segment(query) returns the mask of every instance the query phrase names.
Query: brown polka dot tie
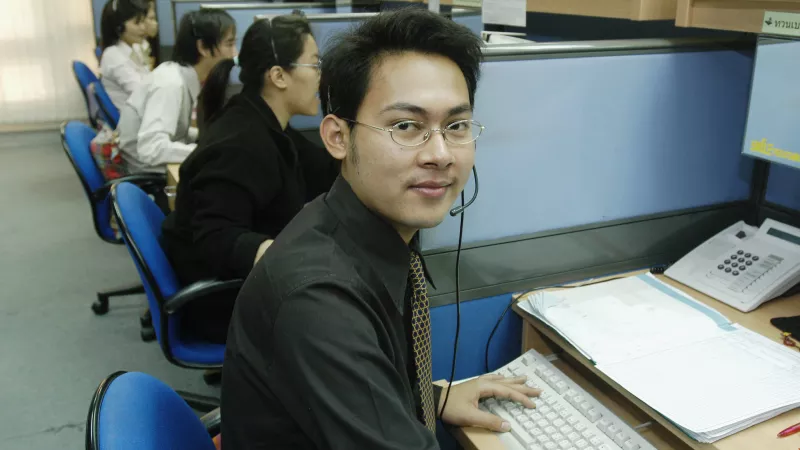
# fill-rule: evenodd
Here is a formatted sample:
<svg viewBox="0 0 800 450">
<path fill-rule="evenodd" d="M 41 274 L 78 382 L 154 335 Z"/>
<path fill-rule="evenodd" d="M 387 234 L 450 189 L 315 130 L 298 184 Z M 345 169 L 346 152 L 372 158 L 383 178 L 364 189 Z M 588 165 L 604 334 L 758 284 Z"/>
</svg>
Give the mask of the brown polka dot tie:
<svg viewBox="0 0 800 450">
<path fill-rule="evenodd" d="M 409 280 L 413 288 L 412 307 L 412 336 L 417 379 L 419 386 L 423 416 L 423 424 L 434 433 L 436 428 L 435 417 L 435 410 L 432 381 L 431 348 L 430 315 L 429 301 L 424 273 L 420 256 L 412 250 L 409 276 Z"/>
</svg>

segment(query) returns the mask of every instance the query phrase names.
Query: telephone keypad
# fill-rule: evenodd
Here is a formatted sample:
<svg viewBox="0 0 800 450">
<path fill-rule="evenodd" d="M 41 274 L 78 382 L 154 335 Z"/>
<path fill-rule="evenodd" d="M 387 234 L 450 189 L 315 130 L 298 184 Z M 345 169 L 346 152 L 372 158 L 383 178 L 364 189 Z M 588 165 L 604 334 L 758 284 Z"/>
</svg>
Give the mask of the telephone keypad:
<svg viewBox="0 0 800 450">
<path fill-rule="evenodd" d="M 717 266 L 717 271 L 712 270 L 708 274 L 709 277 L 715 279 L 725 288 L 735 292 L 743 292 L 782 262 L 783 258 L 771 254 L 762 260 L 758 255 L 742 250 L 737 250 L 734 254 L 720 262 Z"/>
</svg>

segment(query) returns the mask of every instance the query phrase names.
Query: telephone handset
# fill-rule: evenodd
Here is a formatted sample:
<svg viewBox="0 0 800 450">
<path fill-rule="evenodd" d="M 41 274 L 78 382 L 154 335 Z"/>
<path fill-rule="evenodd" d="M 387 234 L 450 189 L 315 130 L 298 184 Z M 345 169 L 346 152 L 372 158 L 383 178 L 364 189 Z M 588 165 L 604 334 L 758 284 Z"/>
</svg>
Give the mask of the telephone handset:
<svg viewBox="0 0 800 450">
<path fill-rule="evenodd" d="M 665 275 L 744 312 L 749 312 L 761 304 L 782 294 L 800 281 L 800 229 L 767 218 L 760 228 L 750 226 L 741 221 L 729 227 L 696 248 L 668 269 Z"/>
</svg>

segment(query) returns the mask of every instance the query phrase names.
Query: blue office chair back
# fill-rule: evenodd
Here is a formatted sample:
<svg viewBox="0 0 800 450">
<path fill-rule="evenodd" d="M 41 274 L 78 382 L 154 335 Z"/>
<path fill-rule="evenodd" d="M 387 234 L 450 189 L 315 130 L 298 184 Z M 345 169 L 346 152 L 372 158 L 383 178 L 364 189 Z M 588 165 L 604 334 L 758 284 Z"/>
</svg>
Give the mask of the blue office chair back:
<svg viewBox="0 0 800 450">
<path fill-rule="evenodd" d="M 115 130 L 119 121 L 120 113 L 117 107 L 113 103 L 107 92 L 100 81 L 90 83 L 89 88 L 89 92 L 96 101 L 99 107 L 99 112 L 100 118 L 111 128 Z"/>
<path fill-rule="evenodd" d="M 88 115 L 93 127 L 97 127 L 97 123 L 96 120 L 99 113 L 99 107 L 96 100 L 89 93 L 89 87 L 92 82 L 99 82 L 99 80 L 92 70 L 82 62 L 78 61 L 73 61 L 72 66 L 74 75 L 78 83 L 85 100 Z"/>
<path fill-rule="evenodd" d="M 169 361 L 177 365 L 192 368 L 218 367 L 224 358 L 225 345 L 206 342 L 189 335 L 180 333 L 181 313 L 167 314 L 164 306 L 182 287 L 166 255 L 160 246 L 161 226 L 165 217 L 163 212 L 149 196 L 137 186 L 128 182 L 119 182 L 112 190 L 112 202 L 115 214 L 122 235 L 136 266 L 146 291 L 154 329 L 162 350 Z"/>
<path fill-rule="evenodd" d="M 147 374 L 134 372 L 117 372 L 104 380 L 97 389 L 90 405 L 86 428 L 86 450 L 93 450 L 214 450 L 215 446 L 202 422 L 182 398 L 166 384 Z"/>
<path fill-rule="evenodd" d="M 110 226 L 111 205 L 109 195 L 99 200 L 92 194 L 105 184 L 105 180 L 92 155 L 90 147 L 91 141 L 96 135 L 96 131 L 85 124 L 77 121 L 72 121 L 62 125 L 61 130 L 62 145 L 67 156 L 78 176 L 91 205 L 94 225 L 98 236 L 105 241 L 115 243 L 122 243 Z"/>
<path fill-rule="evenodd" d="M 123 182 L 114 187 L 113 192 L 114 200 L 113 204 L 125 242 L 130 251 L 146 290 L 156 336 L 160 342 L 165 341 L 161 324 L 162 317 L 160 313 L 164 301 L 174 295 L 181 288 L 180 283 L 166 255 L 160 246 L 161 226 L 165 218 L 164 213 L 146 193 L 134 184 Z M 180 338 L 175 331 L 177 326 L 169 327 L 171 336 L 166 336 L 168 340 L 176 341 Z"/>
</svg>

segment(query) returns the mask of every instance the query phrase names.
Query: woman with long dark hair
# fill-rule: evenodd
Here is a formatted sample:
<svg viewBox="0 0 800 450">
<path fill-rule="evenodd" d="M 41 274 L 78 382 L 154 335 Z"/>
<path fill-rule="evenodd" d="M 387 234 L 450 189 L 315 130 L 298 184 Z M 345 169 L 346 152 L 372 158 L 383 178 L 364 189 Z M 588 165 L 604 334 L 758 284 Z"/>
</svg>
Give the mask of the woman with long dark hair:
<svg viewBox="0 0 800 450">
<path fill-rule="evenodd" d="M 325 149 L 313 144 L 288 125 L 293 115 L 316 115 L 319 109 L 318 93 L 320 74 L 319 51 L 307 20 L 296 14 L 257 21 L 246 31 L 238 58 L 222 60 L 207 78 L 200 95 L 203 129 L 198 147 L 181 166 L 175 209 L 164 222 L 162 243 L 182 283 L 186 284 L 205 279 L 226 279 L 245 278 L 278 234 L 306 203 L 329 189 L 338 174 L 338 165 Z M 224 342 L 233 305 L 233 297 L 213 299 L 190 305 L 183 323 L 190 326 L 195 333 L 217 342 Z M 243 84 L 242 92 L 225 101 L 231 71 L 238 62 L 241 70 L 239 77 Z"/>
<path fill-rule="evenodd" d="M 101 43 L 103 51 L 100 61 L 101 82 L 115 106 L 120 109 L 133 91 L 150 71 L 149 63 L 140 59 L 139 53 L 134 51 L 134 47 L 140 46 L 146 37 L 146 25 L 145 20 L 148 13 L 149 4 L 147 0 L 109 0 L 104 7 L 101 18 Z"/>
</svg>

